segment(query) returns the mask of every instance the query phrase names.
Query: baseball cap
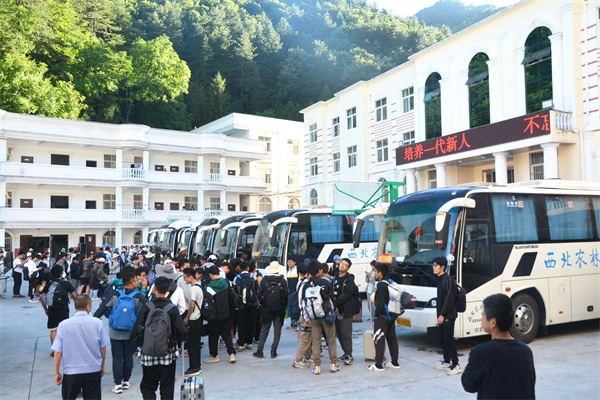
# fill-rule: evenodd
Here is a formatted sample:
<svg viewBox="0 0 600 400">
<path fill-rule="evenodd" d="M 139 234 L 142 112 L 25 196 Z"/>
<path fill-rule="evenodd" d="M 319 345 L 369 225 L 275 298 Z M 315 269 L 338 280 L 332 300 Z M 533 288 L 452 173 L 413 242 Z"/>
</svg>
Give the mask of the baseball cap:
<svg viewBox="0 0 600 400">
<path fill-rule="evenodd" d="M 341 259 L 342 258 L 338 255 L 334 255 L 333 260 L 336 261 Z"/>
</svg>

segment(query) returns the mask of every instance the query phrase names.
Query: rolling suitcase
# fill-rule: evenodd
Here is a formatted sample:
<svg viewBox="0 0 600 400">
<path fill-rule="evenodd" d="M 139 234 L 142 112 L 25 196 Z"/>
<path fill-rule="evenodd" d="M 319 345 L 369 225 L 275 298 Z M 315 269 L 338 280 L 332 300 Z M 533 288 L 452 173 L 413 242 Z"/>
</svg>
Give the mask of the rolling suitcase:
<svg viewBox="0 0 600 400">
<path fill-rule="evenodd" d="M 373 335 L 373 331 L 374 330 L 370 329 L 364 332 L 364 349 L 365 361 L 374 361 L 376 356 L 374 341 Z"/>
<path fill-rule="evenodd" d="M 185 357 L 183 357 L 184 348 L 184 344 L 182 342 L 182 369 L 183 381 L 181 386 L 180 395 L 181 400 L 205 400 L 203 378 L 199 377 L 200 376 L 185 377 Z"/>
</svg>

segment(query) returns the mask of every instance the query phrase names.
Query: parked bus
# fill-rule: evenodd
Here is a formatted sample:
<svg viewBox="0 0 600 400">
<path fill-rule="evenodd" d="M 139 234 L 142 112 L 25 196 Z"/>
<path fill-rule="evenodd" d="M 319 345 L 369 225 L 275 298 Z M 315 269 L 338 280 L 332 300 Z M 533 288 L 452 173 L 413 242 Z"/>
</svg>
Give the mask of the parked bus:
<svg viewBox="0 0 600 400">
<path fill-rule="evenodd" d="M 184 229 L 190 227 L 193 223 L 189 221 L 177 220 L 165 227 L 154 230 L 149 233 L 149 244 L 160 250 L 163 253 L 170 251 L 173 256 L 175 255 L 179 245 L 180 237 Z"/>
<path fill-rule="evenodd" d="M 265 215 L 258 226 L 254 240 L 253 257 L 257 259 L 259 268 L 265 268 L 273 261 L 279 262 L 282 266 L 286 266 L 288 257 L 293 256 L 298 264 L 302 263 L 306 258 L 317 259 L 321 262 L 326 262 L 331 266 L 334 256 L 338 255 L 342 258 L 349 258 L 352 262 L 350 273 L 354 274 L 360 291 L 366 291 L 365 272 L 370 270 L 369 263 L 377 257 L 377 242 L 383 216 L 371 216 L 364 225 L 362 231 L 362 243 L 359 248 L 354 248 L 352 238 L 355 215 L 333 215 L 331 209 L 295 209 L 275 212 Z"/>
<path fill-rule="evenodd" d="M 221 222 L 218 233 L 213 244 L 213 253 L 224 259 L 230 260 L 231 258 L 238 257 L 241 253 L 245 253 L 251 256 L 255 233 L 263 215 L 250 214 L 236 216 L 228 217 Z"/>
<path fill-rule="evenodd" d="M 531 342 L 539 330 L 555 324 L 598 318 L 600 314 L 599 307 L 600 192 L 597 185 L 565 181 L 534 181 L 508 185 L 504 187 L 462 187 L 435 189 L 407 195 L 394 201 L 385 215 L 378 245 L 378 261 L 391 264 L 391 277 L 417 298 L 418 308 L 407 311 L 397 320 L 400 325 L 431 333 L 436 325 L 436 279 L 432 270 L 433 258 L 447 256 L 450 274 L 467 291 L 467 310 L 456 319 L 455 337 L 461 338 L 486 334 L 480 324 L 483 298 L 495 293 L 503 293 L 511 297 L 515 308 L 515 319 L 510 335 L 524 342 Z"/>
<path fill-rule="evenodd" d="M 207 218 L 197 227 L 195 235 L 191 243 L 191 249 L 189 249 L 188 256 L 195 254 L 205 256 L 213 252 L 213 246 L 219 230 L 220 224 L 227 216 L 217 216 L 213 217 Z"/>
</svg>

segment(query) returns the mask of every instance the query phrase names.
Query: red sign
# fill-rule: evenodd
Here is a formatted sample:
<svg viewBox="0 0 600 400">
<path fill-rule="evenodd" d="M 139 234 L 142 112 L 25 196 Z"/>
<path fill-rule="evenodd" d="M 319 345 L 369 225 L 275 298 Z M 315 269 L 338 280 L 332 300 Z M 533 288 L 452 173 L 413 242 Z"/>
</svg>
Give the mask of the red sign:
<svg viewBox="0 0 600 400">
<path fill-rule="evenodd" d="M 461 132 L 397 148 L 396 153 L 396 164 L 401 165 L 423 160 L 431 159 L 445 155 L 450 155 L 500 144 L 525 139 L 550 133 L 549 122 L 549 109 L 538 112 Z"/>
<path fill-rule="evenodd" d="M 393 255 L 391 254 L 379 254 L 377 258 L 377 262 L 384 263 L 391 263 L 393 258 Z"/>
</svg>

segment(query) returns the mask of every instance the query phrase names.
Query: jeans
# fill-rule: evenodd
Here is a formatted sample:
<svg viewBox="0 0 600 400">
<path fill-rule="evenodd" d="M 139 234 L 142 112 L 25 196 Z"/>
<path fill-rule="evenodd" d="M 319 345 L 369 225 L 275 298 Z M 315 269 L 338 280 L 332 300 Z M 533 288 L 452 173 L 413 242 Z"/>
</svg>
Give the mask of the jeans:
<svg viewBox="0 0 600 400">
<path fill-rule="evenodd" d="M 133 354 L 136 348 L 136 346 L 133 340 L 120 340 L 110 339 L 111 344 L 112 364 L 113 373 L 115 385 L 120 385 L 124 381 L 129 381 L 131 377 L 133 366 Z"/>
</svg>

